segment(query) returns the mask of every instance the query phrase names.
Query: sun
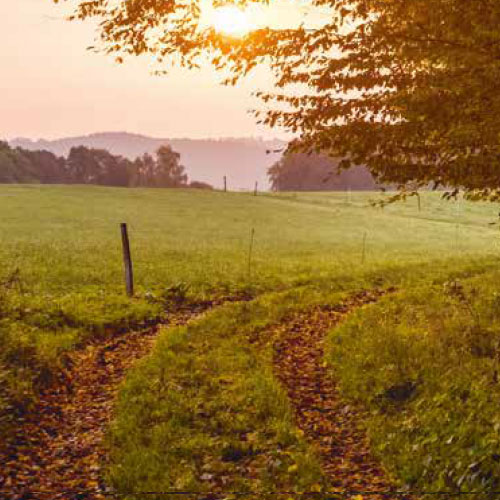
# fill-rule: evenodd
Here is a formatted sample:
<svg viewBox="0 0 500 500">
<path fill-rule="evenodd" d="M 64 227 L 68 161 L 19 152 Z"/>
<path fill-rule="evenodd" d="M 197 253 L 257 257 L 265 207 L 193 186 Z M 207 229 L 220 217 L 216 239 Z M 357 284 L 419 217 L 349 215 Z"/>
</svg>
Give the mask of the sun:
<svg viewBox="0 0 500 500">
<path fill-rule="evenodd" d="M 214 9 L 212 16 L 212 23 L 216 31 L 217 31 L 230 36 L 239 37 L 244 36 L 251 31 L 255 27 L 253 27 L 248 15 L 242 10 L 234 6 L 224 6 Z"/>
</svg>

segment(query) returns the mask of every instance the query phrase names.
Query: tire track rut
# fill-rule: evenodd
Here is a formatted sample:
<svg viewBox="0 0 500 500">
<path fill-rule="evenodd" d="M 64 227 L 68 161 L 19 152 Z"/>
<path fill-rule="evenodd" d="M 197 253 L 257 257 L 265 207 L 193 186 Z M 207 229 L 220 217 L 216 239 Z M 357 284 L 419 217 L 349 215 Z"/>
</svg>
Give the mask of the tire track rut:
<svg viewBox="0 0 500 500">
<path fill-rule="evenodd" d="M 276 375 L 287 391 L 294 409 L 297 424 L 313 447 L 321 461 L 323 469 L 331 485 L 331 491 L 374 492 L 386 492 L 396 490 L 384 470 L 373 457 L 370 451 L 370 443 L 361 425 L 362 415 L 340 398 L 338 389 L 327 368 L 324 358 L 324 344 L 328 332 L 351 312 L 356 309 L 375 302 L 382 296 L 394 290 L 365 291 L 355 295 L 336 306 L 330 307 L 319 307 L 304 312 L 296 313 L 280 324 L 273 333 L 276 337 L 274 362 Z M 402 499 L 407 497 L 380 493 L 369 495 L 370 500 L 376 500 L 394 498 Z M 341 498 L 354 498 L 359 493 L 353 493 Z"/>
<path fill-rule="evenodd" d="M 14 500 L 105 499 L 107 490 L 102 478 L 102 472 L 106 462 L 106 453 L 103 442 L 107 426 L 112 418 L 114 403 L 119 387 L 127 371 L 139 360 L 151 352 L 161 326 L 176 326 L 186 324 L 217 304 L 208 302 L 199 306 L 170 315 L 165 323 L 144 330 L 118 335 L 104 342 L 92 343 L 67 355 L 70 367 L 65 375 L 66 383 L 59 383 L 43 391 L 35 408 L 18 420 L 18 426 L 0 446 L 0 497 Z"/>
</svg>

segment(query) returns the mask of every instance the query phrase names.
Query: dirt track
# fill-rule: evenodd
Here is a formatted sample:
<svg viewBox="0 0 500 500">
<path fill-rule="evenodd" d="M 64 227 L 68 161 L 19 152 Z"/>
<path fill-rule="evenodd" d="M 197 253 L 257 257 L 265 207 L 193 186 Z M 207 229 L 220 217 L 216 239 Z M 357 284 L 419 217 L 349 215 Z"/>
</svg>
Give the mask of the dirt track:
<svg viewBox="0 0 500 500">
<path fill-rule="evenodd" d="M 126 372 L 138 360 L 150 352 L 157 336 L 159 327 L 153 327 L 140 331 L 118 335 L 109 341 L 88 345 L 85 349 L 68 354 L 70 368 L 66 375 L 66 382 L 43 392 L 36 408 L 25 417 L 15 431 L 0 447 L 0 498 L 49 500 L 58 499 L 89 499 L 96 500 L 104 498 L 105 487 L 102 483 L 101 469 L 106 457 L 102 442 L 107 424 L 111 420 L 114 398 Z M 207 305 L 170 315 L 167 325 L 183 325 L 211 306 Z"/>
<path fill-rule="evenodd" d="M 334 381 L 328 372 L 324 360 L 324 343 L 327 333 L 352 311 L 375 301 L 386 292 L 382 291 L 361 292 L 335 307 L 323 307 L 295 314 L 277 326 L 273 334 L 278 339 L 275 345 L 275 372 L 277 377 L 287 389 L 289 397 L 294 408 L 297 424 L 316 451 L 332 487 L 331 491 L 358 492 L 365 498 L 375 500 L 395 498 L 402 499 L 402 495 L 374 494 L 365 497 L 362 492 L 387 492 L 395 489 L 381 467 L 371 456 L 368 438 L 359 424 L 362 418 L 357 410 L 345 404 L 341 399 Z M 357 493 L 352 493 L 341 498 L 354 498 Z"/>
<path fill-rule="evenodd" d="M 0 449 L 0 497 L 19 500 L 36 499 L 86 499 L 99 500 L 107 498 L 105 486 L 102 482 L 102 467 L 106 459 L 102 442 L 106 428 L 112 416 L 113 403 L 120 383 L 132 365 L 151 351 L 158 332 L 158 326 L 141 331 L 120 335 L 104 343 L 91 345 L 70 355 L 69 384 L 61 384 L 43 393 L 35 411 L 30 413 Z M 324 341 L 327 333 L 353 310 L 375 301 L 386 292 L 361 292 L 335 307 L 324 307 L 295 314 L 272 329 L 273 338 L 279 339 L 275 345 L 275 373 L 286 388 L 295 411 L 298 426 L 316 450 L 334 491 L 388 491 L 394 489 L 384 472 L 371 456 L 366 435 L 359 426 L 360 414 L 343 403 L 324 363 Z M 173 315 L 169 320 L 170 325 L 184 324 L 201 313 L 206 307 Z M 390 499 L 390 495 L 369 495 L 370 500 Z"/>
</svg>

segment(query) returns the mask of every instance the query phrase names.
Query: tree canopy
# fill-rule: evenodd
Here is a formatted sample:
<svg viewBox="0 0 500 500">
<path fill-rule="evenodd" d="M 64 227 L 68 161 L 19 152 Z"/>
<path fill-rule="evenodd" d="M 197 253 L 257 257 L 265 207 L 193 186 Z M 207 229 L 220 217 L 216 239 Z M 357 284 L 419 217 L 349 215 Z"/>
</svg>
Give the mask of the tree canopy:
<svg viewBox="0 0 500 500">
<path fill-rule="evenodd" d="M 266 60 L 275 74 L 276 92 L 258 94 L 269 106 L 258 118 L 271 126 L 281 126 L 299 136 L 293 147 L 344 158 L 342 167 L 365 163 L 379 183 L 397 185 L 402 194 L 427 186 L 444 187 L 452 195 L 461 189 L 471 198 L 500 199 L 500 3 L 496 0 L 310 0 L 310 7 L 328 11 L 327 22 L 318 27 L 301 26 L 285 30 L 259 29 L 241 38 L 231 38 L 199 25 L 200 0 L 79 0 L 75 17 L 82 19 L 100 18 L 100 48 L 117 56 L 151 54 L 167 69 L 173 62 L 193 67 L 208 56 L 215 66 L 229 72 L 228 82 L 233 82 Z M 214 1 L 215 4 L 228 3 L 247 4 L 252 0 Z M 254 0 L 265 3 L 279 0 Z"/>
</svg>

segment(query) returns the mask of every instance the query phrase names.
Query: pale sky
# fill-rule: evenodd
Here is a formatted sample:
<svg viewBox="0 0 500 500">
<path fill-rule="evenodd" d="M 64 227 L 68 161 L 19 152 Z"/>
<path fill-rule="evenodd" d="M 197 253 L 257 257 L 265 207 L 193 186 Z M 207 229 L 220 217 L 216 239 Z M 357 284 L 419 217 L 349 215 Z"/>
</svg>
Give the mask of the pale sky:
<svg viewBox="0 0 500 500">
<path fill-rule="evenodd" d="M 192 72 L 178 70 L 167 76 L 153 76 L 147 60 L 141 59 L 127 60 L 124 65 L 117 65 L 112 58 L 86 51 L 94 40 L 93 26 L 88 23 L 68 22 L 64 20 L 64 7 L 53 4 L 51 0 L 0 0 L 0 138 L 9 139 L 22 136 L 32 138 L 54 138 L 106 131 L 125 131 L 160 137 L 189 137 L 193 138 L 239 136 L 281 136 L 280 132 L 257 126 L 248 111 L 260 103 L 249 95 L 259 88 L 271 88 L 271 79 L 264 68 L 235 88 L 220 86 L 212 69 Z M 302 14 L 298 9 L 291 19 L 297 21 Z"/>
</svg>

